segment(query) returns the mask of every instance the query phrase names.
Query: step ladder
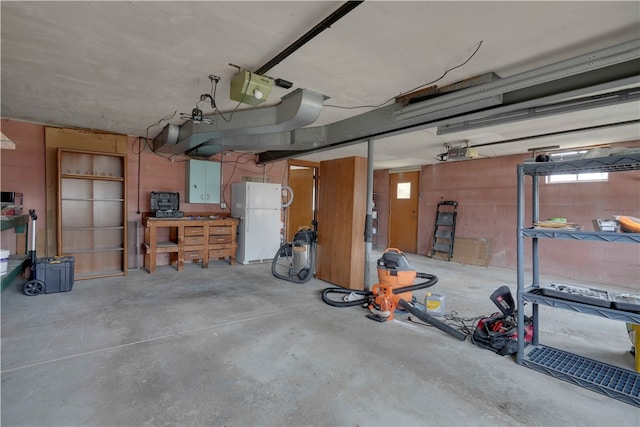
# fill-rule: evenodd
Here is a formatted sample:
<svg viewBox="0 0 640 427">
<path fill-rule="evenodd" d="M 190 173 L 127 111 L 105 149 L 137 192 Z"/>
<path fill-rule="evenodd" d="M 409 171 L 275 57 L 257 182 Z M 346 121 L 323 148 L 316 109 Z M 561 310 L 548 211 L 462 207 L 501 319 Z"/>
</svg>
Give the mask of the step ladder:
<svg viewBox="0 0 640 427">
<path fill-rule="evenodd" d="M 440 201 L 437 206 L 435 228 L 433 238 L 433 245 L 431 253 L 431 257 L 433 258 L 436 252 L 446 253 L 448 256 L 448 261 L 450 261 L 453 255 L 455 234 L 458 201 Z"/>
</svg>

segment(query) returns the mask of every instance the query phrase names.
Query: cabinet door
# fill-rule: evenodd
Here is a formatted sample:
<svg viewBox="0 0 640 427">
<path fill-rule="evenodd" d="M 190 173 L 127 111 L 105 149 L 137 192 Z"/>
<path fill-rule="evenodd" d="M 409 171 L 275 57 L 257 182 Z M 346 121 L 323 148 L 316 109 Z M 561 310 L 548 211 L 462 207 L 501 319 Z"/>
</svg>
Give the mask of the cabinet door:
<svg viewBox="0 0 640 427">
<path fill-rule="evenodd" d="M 206 203 L 215 204 L 220 203 L 220 163 L 216 162 L 206 162 Z"/>
<path fill-rule="evenodd" d="M 188 203 L 206 203 L 206 164 L 207 162 L 195 160 L 190 160 L 187 165 L 187 199 Z"/>
<path fill-rule="evenodd" d="M 195 160 L 190 160 L 187 165 L 187 203 L 205 203 L 212 204 L 220 202 L 220 163 L 214 162 Z"/>
</svg>

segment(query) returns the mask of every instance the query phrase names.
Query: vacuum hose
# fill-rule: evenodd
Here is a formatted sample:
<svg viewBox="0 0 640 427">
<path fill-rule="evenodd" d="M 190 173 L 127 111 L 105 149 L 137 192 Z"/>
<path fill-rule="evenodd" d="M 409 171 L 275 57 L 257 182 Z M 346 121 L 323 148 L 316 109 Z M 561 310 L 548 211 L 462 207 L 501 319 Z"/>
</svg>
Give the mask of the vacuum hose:
<svg viewBox="0 0 640 427">
<path fill-rule="evenodd" d="M 342 288 L 338 287 L 331 287 L 323 290 L 322 295 L 322 300 L 327 304 L 336 307 L 342 308 L 368 304 L 373 297 L 373 293 L 369 291 L 357 291 Z M 365 296 L 361 299 L 349 300 L 345 300 L 339 301 L 330 299 L 328 295 L 333 293 L 349 295 L 360 295 Z"/>
<path fill-rule="evenodd" d="M 368 304 L 373 299 L 374 295 L 371 291 L 357 291 L 336 287 L 323 289 L 322 298 L 326 304 L 336 307 L 350 307 Z M 398 294 L 427 288 L 435 285 L 438 281 L 437 276 L 425 273 L 416 273 L 416 278 L 427 279 L 426 281 L 416 284 L 393 289 L 393 294 Z M 350 294 L 363 296 L 363 298 L 345 301 L 330 300 L 329 295 L 334 293 L 339 294 L 352 295 Z"/>
<path fill-rule="evenodd" d="M 398 288 L 393 289 L 392 293 L 396 294 L 423 289 L 433 286 L 438 282 L 437 276 L 425 273 L 418 272 L 416 275 L 417 278 L 429 279 L 427 281 L 416 284 Z"/>
</svg>

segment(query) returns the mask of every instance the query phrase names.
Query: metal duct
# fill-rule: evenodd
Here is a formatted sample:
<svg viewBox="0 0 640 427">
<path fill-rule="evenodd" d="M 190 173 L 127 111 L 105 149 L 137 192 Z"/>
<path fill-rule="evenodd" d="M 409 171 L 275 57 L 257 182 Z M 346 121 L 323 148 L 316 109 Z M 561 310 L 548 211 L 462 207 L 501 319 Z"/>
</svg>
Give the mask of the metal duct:
<svg viewBox="0 0 640 427">
<path fill-rule="evenodd" d="M 433 98 L 403 107 L 398 103 L 384 107 L 338 122 L 324 126 L 321 131 L 315 128 L 299 129 L 290 135 L 272 135 L 272 140 L 289 140 L 291 145 L 279 149 L 254 147 L 256 151 L 264 151 L 258 155 L 260 163 L 273 161 L 360 142 L 372 137 L 390 136 L 417 130 L 422 128 L 447 125 L 451 120 L 465 120 L 481 118 L 542 104 L 542 102 L 554 102 L 614 87 L 630 79 L 637 81 L 638 77 L 637 66 L 640 60 L 640 39 L 633 40 L 508 77 Z M 230 146 L 250 142 L 242 138 L 226 142 Z M 313 133 L 324 137 L 313 141 Z"/>
<path fill-rule="evenodd" d="M 282 98 L 280 103 L 274 106 L 233 111 L 232 119 L 228 122 L 215 115 L 206 117 L 214 120 L 214 124 L 207 124 L 188 121 L 181 125 L 167 125 L 159 135 L 153 141 L 154 151 L 165 154 L 179 154 L 198 149 L 199 155 L 204 155 L 205 151 L 214 154 L 222 150 L 222 146 L 216 140 L 233 137 L 283 132 L 303 127 L 316 121 L 321 111 L 325 96 L 307 89 L 297 89 Z"/>
<path fill-rule="evenodd" d="M 225 150 L 242 150 L 259 152 L 259 162 L 267 162 L 294 156 L 304 152 L 319 151 L 362 141 L 369 138 L 399 134 L 425 127 L 442 126 L 453 120 L 470 120 L 530 107 L 544 105 L 543 102 L 556 102 L 614 86 L 619 82 L 638 78 L 636 63 L 640 57 L 640 38 L 631 41 L 505 78 L 496 80 L 406 106 L 397 103 L 376 109 L 341 121 L 318 127 L 304 127 L 318 118 L 325 96 L 301 88 L 284 98 L 279 106 L 237 111 L 231 124 L 218 119 L 213 125 L 186 123 L 182 125 L 176 142 L 159 144 L 157 151 L 174 154 L 197 150 L 199 155 L 210 155 Z M 172 133 L 163 131 L 160 136 Z"/>
</svg>

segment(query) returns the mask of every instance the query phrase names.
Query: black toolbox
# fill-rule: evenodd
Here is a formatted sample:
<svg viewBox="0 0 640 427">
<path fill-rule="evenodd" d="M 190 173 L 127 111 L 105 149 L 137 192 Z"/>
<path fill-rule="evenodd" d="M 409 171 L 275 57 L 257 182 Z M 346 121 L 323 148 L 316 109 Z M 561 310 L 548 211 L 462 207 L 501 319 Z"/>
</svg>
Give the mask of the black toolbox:
<svg viewBox="0 0 640 427">
<path fill-rule="evenodd" d="M 178 192 L 160 192 L 152 191 L 150 194 L 150 202 L 151 208 L 156 218 L 182 218 L 184 213 L 178 209 L 180 205 Z"/>
<path fill-rule="evenodd" d="M 39 258 L 32 267 L 33 273 L 33 278 L 44 283 L 44 293 L 49 294 L 49 293 L 66 292 L 71 291 L 74 283 L 74 257 L 70 256 Z"/>
</svg>

